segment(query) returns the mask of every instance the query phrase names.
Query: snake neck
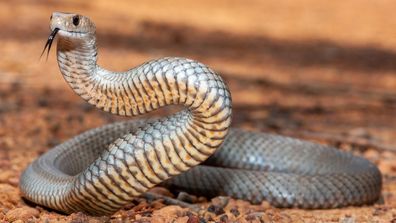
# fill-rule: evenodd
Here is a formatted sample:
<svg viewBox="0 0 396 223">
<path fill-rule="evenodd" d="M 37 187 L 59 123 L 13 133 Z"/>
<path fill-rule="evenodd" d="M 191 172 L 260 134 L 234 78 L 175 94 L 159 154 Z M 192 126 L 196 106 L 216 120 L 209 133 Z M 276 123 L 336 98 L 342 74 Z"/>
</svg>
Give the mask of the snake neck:
<svg viewBox="0 0 396 223">
<path fill-rule="evenodd" d="M 99 67 L 97 65 L 97 57 L 96 38 L 94 35 L 90 35 L 83 38 L 64 37 L 62 36 L 58 37 L 57 52 L 57 57 L 58 65 L 63 76 L 66 81 L 76 93 L 84 99 L 89 100 L 93 98 L 95 92 L 93 88 L 96 82 L 101 82 L 97 80 Z"/>
</svg>

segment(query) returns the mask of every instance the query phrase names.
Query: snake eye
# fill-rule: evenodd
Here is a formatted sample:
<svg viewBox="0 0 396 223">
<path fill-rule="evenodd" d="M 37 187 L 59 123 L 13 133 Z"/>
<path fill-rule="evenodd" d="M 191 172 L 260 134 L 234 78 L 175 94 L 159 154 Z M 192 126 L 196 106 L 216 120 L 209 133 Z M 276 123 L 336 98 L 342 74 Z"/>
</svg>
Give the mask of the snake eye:
<svg viewBox="0 0 396 223">
<path fill-rule="evenodd" d="M 74 15 L 76 16 L 73 16 L 72 21 L 75 26 L 78 26 L 80 21 L 80 19 L 78 15 Z"/>
</svg>

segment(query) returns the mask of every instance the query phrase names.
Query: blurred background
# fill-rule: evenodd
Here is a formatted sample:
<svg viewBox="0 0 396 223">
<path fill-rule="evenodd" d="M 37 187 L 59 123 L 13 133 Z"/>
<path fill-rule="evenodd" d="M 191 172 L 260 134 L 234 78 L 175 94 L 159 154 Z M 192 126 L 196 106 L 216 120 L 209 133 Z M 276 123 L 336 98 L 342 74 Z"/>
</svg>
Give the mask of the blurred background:
<svg viewBox="0 0 396 223">
<path fill-rule="evenodd" d="M 281 1 L 271 0 L 208 0 L 192 1 L 178 0 L 112 1 L 100 0 L 94 1 L 0 0 L 0 182 L 16 187 L 21 170 L 31 161 L 51 147 L 84 130 L 121 119 L 92 108 L 72 92 L 62 78 L 57 66 L 54 49 L 50 54 L 47 61 L 39 58 L 49 33 L 49 17 L 53 11 L 74 12 L 88 16 L 96 23 L 99 53 L 99 64 L 108 69 L 118 71 L 125 70 L 151 59 L 167 56 L 179 56 L 199 60 L 218 72 L 229 85 L 232 93 L 234 110 L 233 126 L 260 131 L 274 132 L 301 138 L 306 138 L 338 146 L 364 156 L 379 165 L 385 176 L 385 205 L 394 205 L 394 201 L 386 195 L 395 195 L 396 169 L 395 159 L 396 135 L 396 21 L 395 16 L 396 2 L 388 0 L 354 0 L 340 1 L 290 0 Z M 155 115 L 172 113 L 172 109 L 167 108 Z"/>
</svg>

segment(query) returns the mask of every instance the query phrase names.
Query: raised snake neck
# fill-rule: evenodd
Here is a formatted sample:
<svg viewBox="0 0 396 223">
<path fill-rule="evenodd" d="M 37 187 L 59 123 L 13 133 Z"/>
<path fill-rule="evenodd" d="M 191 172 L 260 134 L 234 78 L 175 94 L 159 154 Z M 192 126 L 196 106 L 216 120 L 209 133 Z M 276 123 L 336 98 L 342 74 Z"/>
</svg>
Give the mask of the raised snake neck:
<svg viewBox="0 0 396 223">
<path fill-rule="evenodd" d="M 125 72 L 111 72 L 96 65 L 97 57 L 96 38 L 94 33 L 79 38 L 60 36 L 58 40 L 57 55 L 59 67 L 63 76 L 75 92 L 88 102 L 105 111 L 124 116 L 133 116 L 143 114 L 167 105 L 183 105 L 186 109 L 168 117 L 151 121 L 134 121 L 112 124 L 96 129 L 90 130 L 59 145 L 40 157 L 25 170 L 21 178 L 20 187 L 24 197 L 36 203 L 68 213 L 82 211 L 95 215 L 111 214 L 126 205 L 133 199 L 159 183 L 200 194 L 213 195 L 226 195 L 258 203 L 266 199 L 273 205 L 281 207 L 328 208 L 371 203 L 378 199 L 381 188 L 381 175 L 378 169 L 369 161 L 335 149 L 303 141 L 280 136 L 229 129 L 231 121 L 231 98 L 228 88 L 221 78 L 207 66 L 192 60 L 180 58 L 166 58 L 150 61 Z M 195 166 L 212 156 L 204 165 Z"/>
</svg>

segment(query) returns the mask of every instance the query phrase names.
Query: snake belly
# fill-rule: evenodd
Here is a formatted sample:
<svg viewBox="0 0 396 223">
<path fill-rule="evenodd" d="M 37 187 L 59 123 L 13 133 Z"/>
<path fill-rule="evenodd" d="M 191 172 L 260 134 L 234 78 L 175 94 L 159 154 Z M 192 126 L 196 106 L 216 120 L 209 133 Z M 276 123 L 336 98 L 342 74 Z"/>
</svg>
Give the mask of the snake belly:
<svg viewBox="0 0 396 223">
<path fill-rule="evenodd" d="M 112 214 L 155 185 L 162 184 L 193 193 L 211 196 L 223 195 L 258 203 L 265 200 L 278 207 L 319 208 L 332 208 L 373 203 L 379 198 L 381 190 L 381 173 L 375 165 L 363 158 L 326 146 L 291 138 L 230 128 L 231 120 L 231 96 L 227 86 L 220 76 L 205 65 L 193 60 L 181 58 L 163 58 L 150 61 L 124 72 L 114 72 L 106 70 L 97 65 L 96 37 L 94 33 L 69 35 L 64 31 L 60 30 L 57 48 L 58 65 L 64 78 L 74 91 L 89 103 L 107 112 L 124 116 L 137 116 L 168 105 L 182 105 L 185 109 L 173 115 L 155 120 L 137 120 L 115 123 L 87 131 L 51 149 L 26 168 L 21 177 L 20 188 L 24 197 L 38 204 L 67 213 L 81 211 L 94 215 Z M 63 20 L 69 18 L 69 14 L 57 13 L 50 18 L 59 23 L 56 29 L 62 29 Z"/>
</svg>

